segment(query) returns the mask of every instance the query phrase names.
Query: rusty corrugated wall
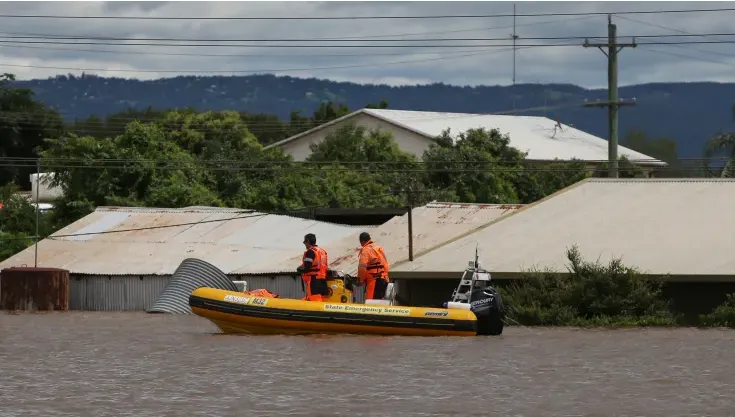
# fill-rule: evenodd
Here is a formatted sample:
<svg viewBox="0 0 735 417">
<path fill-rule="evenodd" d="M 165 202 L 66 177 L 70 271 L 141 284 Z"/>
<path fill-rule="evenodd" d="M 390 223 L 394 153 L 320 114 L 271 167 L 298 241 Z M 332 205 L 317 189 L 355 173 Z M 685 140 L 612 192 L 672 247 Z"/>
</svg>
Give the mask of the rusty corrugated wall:
<svg viewBox="0 0 735 417">
<path fill-rule="evenodd" d="M 0 270 L 0 309 L 11 310 L 51 311 L 55 310 L 66 311 L 69 306 L 69 271 L 63 269 L 51 268 L 17 267 Z"/>
</svg>

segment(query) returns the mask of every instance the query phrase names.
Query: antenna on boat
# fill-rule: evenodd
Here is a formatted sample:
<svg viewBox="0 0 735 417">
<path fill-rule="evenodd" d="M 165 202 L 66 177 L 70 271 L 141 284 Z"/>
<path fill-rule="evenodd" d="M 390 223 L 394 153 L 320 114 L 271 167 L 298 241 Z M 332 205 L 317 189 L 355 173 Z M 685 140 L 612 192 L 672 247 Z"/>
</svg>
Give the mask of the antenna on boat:
<svg viewBox="0 0 735 417">
<path fill-rule="evenodd" d="M 479 251 L 480 244 L 476 242 L 475 243 L 475 269 L 479 268 L 480 266 L 480 256 L 478 251 Z"/>
</svg>

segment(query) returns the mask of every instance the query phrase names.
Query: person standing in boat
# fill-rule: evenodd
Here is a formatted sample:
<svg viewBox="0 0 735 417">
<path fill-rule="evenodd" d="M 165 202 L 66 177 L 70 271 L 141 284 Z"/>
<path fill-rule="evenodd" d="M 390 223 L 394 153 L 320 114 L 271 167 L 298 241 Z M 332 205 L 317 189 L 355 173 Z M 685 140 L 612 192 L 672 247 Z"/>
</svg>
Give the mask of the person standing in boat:
<svg viewBox="0 0 735 417">
<path fill-rule="evenodd" d="M 389 264 L 383 248 L 372 241 L 370 235 L 366 232 L 362 232 L 359 236 L 361 247 L 359 256 L 358 279 L 361 285 L 365 285 L 366 288 L 365 299 L 382 299 L 385 295 L 389 281 L 388 273 L 389 271 Z"/>
<path fill-rule="evenodd" d="M 297 272 L 301 273 L 306 295 L 303 300 L 312 301 L 322 301 L 322 296 L 328 296 L 327 276 L 328 264 L 328 259 L 327 252 L 316 245 L 316 237 L 313 233 L 305 234 L 303 243 L 306 249 L 302 257 L 302 264 L 297 268 Z"/>
</svg>

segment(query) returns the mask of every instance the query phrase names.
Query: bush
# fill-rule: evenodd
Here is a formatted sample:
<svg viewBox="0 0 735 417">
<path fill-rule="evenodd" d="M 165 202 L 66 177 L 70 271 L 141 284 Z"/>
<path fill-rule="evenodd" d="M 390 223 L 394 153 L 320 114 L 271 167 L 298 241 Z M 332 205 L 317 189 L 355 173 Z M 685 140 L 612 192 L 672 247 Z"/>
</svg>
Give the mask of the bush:
<svg viewBox="0 0 735 417">
<path fill-rule="evenodd" d="M 594 263 L 583 261 L 577 247 L 573 247 L 566 252 L 569 261 L 568 274 L 562 274 L 551 272 L 531 272 L 504 288 L 503 294 L 508 306 L 508 315 L 520 324 L 529 325 L 569 325 L 573 326 L 590 325 L 596 326 L 619 325 L 671 325 L 676 322 L 669 308 L 669 302 L 662 297 L 662 279 L 645 277 L 635 268 L 624 266 L 620 259 L 613 259 L 607 264 Z"/>
<path fill-rule="evenodd" d="M 726 327 L 735 328 L 735 293 L 727 294 L 726 301 L 714 309 L 711 313 L 704 315 L 700 315 L 700 323 L 705 326 L 722 327 Z"/>
</svg>

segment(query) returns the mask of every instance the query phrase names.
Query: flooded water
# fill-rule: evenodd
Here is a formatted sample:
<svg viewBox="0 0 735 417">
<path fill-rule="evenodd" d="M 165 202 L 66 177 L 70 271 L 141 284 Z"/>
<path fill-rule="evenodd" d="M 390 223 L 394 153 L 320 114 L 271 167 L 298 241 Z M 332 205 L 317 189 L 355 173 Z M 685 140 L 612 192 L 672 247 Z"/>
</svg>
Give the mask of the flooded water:
<svg viewBox="0 0 735 417">
<path fill-rule="evenodd" d="M 735 331 L 720 330 L 630 330 L 602 331 L 509 327 L 502 337 L 476 338 L 438 338 L 323 336 L 218 336 L 213 325 L 197 316 L 148 315 L 144 313 L 67 313 L 10 315 L 0 312 L 0 416 L 382 416 L 654 416 L 735 416 Z"/>
</svg>

